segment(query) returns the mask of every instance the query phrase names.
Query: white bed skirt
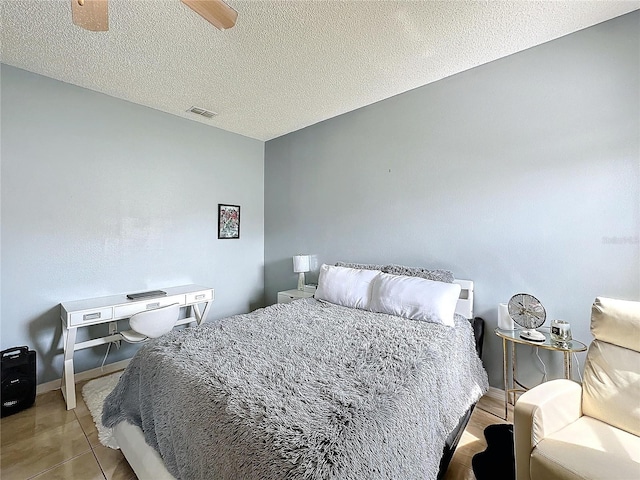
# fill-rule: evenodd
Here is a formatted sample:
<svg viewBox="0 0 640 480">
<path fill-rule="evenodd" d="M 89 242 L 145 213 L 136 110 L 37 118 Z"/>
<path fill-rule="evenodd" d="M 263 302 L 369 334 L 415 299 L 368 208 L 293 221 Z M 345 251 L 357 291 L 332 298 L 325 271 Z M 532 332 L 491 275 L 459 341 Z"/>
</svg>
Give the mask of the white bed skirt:
<svg viewBox="0 0 640 480">
<path fill-rule="evenodd" d="M 162 460 L 157 451 L 148 445 L 145 440 L 142 430 L 138 427 L 131 424 L 126 421 L 117 424 L 113 430 L 113 435 L 117 441 L 124 456 L 137 476 L 139 480 L 176 480 L 167 470 Z"/>
</svg>

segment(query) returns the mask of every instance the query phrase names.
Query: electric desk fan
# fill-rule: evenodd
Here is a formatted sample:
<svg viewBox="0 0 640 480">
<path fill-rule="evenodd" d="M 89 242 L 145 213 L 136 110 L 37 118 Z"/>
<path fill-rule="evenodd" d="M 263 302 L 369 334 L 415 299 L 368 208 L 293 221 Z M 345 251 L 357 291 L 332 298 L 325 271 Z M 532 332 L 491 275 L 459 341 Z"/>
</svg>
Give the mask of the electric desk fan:
<svg viewBox="0 0 640 480">
<path fill-rule="evenodd" d="M 534 342 L 545 342 L 545 336 L 540 332 L 535 330 L 545 322 L 546 316 L 546 312 L 540 301 L 532 295 L 524 293 L 519 293 L 512 296 L 508 303 L 508 311 L 510 316 L 516 324 L 524 328 L 520 333 L 520 337 L 526 340 Z"/>
</svg>

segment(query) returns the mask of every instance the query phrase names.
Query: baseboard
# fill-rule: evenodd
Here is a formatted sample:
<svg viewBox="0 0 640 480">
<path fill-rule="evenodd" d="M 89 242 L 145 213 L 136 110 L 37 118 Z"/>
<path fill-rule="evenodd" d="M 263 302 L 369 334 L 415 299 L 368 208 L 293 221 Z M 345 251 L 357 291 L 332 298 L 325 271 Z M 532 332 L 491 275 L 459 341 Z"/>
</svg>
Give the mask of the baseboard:
<svg viewBox="0 0 640 480">
<path fill-rule="evenodd" d="M 75 383 L 96 378 L 122 370 L 127 366 L 131 359 L 126 359 L 106 365 L 102 368 L 100 367 L 81 372 L 75 374 Z M 61 379 L 54 380 L 37 385 L 36 393 L 37 395 L 51 391 L 56 390 L 61 388 Z"/>
<path fill-rule="evenodd" d="M 490 386 L 488 391 L 485 394 L 486 396 L 497 399 L 497 400 L 504 401 L 505 395 L 505 390 Z"/>
</svg>

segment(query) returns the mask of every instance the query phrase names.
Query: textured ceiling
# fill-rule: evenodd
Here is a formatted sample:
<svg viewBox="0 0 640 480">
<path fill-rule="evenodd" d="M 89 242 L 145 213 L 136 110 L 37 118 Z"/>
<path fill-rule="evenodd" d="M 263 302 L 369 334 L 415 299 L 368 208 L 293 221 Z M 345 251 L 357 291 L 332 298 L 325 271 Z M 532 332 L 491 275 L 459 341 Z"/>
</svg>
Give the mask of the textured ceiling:
<svg viewBox="0 0 640 480">
<path fill-rule="evenodd" d="M 235 27 L 224 32 L 216 29 L 178 0 L 109 0 L 109 32 L 89 32 L 72 24 L 70 0 L 2 0 L 2 62 L 10 65 L 256 139 L 267 140 L 375 102 L 640 8 L 640 1 L 339 1 L 228 1 L 240 13 Z M 185 111 L 193 105 L 217 112 L 218 116 L 208 120 Z"/>
</svg>

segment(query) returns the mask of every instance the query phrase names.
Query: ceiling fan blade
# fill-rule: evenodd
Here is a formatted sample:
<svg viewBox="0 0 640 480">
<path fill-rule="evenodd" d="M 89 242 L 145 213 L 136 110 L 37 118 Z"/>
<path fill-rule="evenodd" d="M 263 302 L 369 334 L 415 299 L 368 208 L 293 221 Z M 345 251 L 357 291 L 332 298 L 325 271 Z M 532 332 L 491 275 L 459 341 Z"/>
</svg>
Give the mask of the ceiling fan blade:
<svg viewBox="0 0 640 480">
<path fill-rule="evenodd" d="M 108 4 L 107 0 L 71 0 L 72 12 L 72 22 L 76 25 L 91 31 L 108 31 Z"/>
<path fill-rule="evenodd" d="M 186 5 L 204 18 L 216 27 L 221 30 L 232 28 L 235 24 L 238 14 L 235 10 L 228 5 L 222 0 L 180 0 Z"/>
</svg>

